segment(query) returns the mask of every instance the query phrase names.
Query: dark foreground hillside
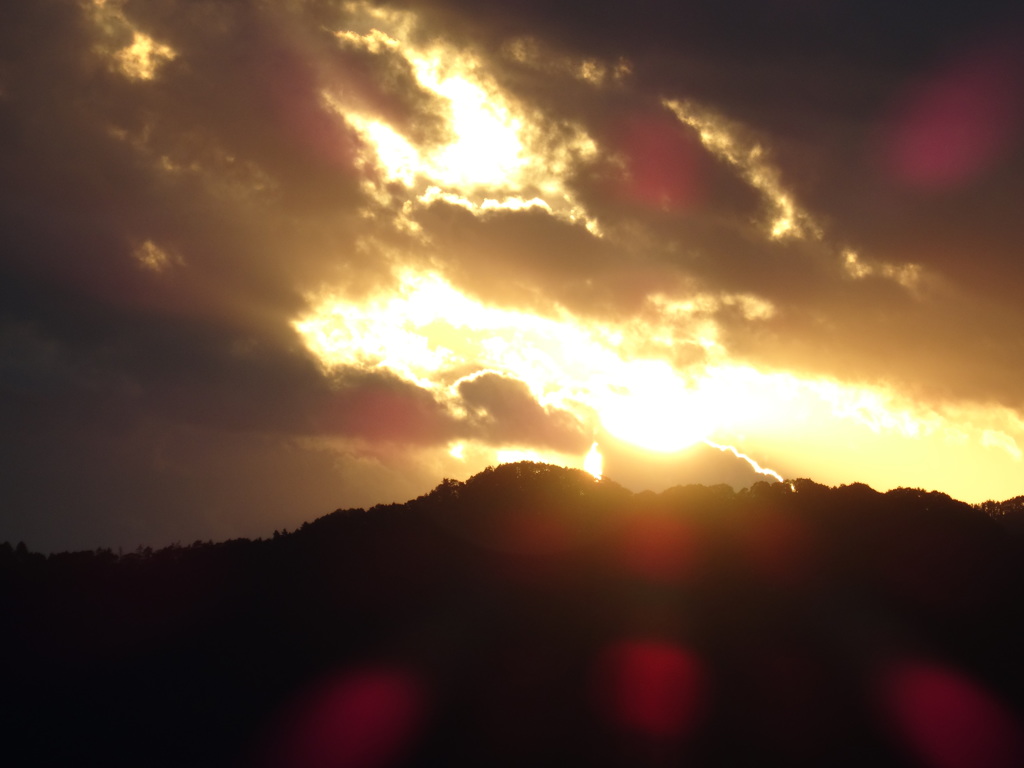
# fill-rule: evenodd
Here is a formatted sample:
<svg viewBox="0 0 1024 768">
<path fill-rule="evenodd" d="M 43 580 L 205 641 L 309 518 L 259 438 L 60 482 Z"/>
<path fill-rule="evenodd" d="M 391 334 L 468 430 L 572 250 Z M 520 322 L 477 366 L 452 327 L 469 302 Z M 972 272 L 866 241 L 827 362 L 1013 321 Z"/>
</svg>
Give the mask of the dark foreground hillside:
<svg viewBox="0 0 1024 768">
<path fill-rule="evenodd" d="M 1024 709 L 1024 547 L 1018 502 L 971 507 L 939 494 L 903 489 L 882 495 L 863 485 L 759 484 L 748 491 L 692 486 L 636 495 L 577 471 L 524 462 L 487 471 L 463 483 L 449 481 L 409 504 L 337 512 L 270 540 L 200 544 L 120 557 L 106 551 L 37 556 L 22 549 L 0 549 L 1 765 L 361 768 L 416 766 L 915 766 L 926 768 L 1015 768 L 1024 764 L 1021 714 Z"/>
</svg>

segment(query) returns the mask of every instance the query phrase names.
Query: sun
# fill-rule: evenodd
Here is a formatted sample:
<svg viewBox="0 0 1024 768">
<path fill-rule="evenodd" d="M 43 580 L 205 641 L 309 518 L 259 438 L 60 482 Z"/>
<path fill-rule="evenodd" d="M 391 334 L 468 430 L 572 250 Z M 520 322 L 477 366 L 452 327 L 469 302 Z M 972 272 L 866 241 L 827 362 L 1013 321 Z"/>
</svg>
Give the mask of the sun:
<svg viewBox="0 0 1024 768">
<path fill-rule="evenodd" d="M 665 361 L 639 360 L 623 363 L 618 370 L 615 383 L 600 395 L 595 406 L 599 413 L 603 428 L 610 434 L 626 442 L 647 450 L 670 453 L 685 449 L 709 437 L 715 429 L 717 414 L 706 402 L 702 403 L 700 394 L 689 387 L 675 370 Z"/>
</svg>

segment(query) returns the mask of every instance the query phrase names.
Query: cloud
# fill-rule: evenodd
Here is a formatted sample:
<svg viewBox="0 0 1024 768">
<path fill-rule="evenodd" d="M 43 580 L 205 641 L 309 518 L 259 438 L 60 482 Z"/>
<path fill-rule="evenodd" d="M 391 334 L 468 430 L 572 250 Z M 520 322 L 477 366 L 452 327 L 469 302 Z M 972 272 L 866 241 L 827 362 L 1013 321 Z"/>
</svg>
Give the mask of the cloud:
<svg viewBox="0 0 1024 768">
<path fill-rule="evenodd" d="M 625 254 L 601 239 L 596 238 L 582 226 L 559 220 L 543 209 L 499 210 L 477 215 L 442 201 L 435 201 L 414 216 L 431 247 L 444 254 L 445 271 L 454 280 L 483 299 L 516 305 L 544 308 L 556 303 L 586 312 L 602 299 L 612 305 L 622 300 L 619 291 L 609 291 L 602 296 L 613 277 L 623 271 Z"/>
<path fill-rule="evenodd" d="M 458 385 L 458 391 L 469 414 L 469 420 L 487 441 L 501 445 L 528 445 L 552 449 L 565 453 L 583 453 L 589 447 L 590 439 L 577 419 L 570 412 L 541 406 L 532 395 L 525 383 L 492 373 L 483 374 L 462 380 Z"/>
<path fill-rule="evenodd" d="M 130 523 L 114 488 L 138 505 L 169 487 L 157 448 L 166 437 L 224 473 L 221 481 L 189 459 L 174 500 L 199 508 L 189 526 L 216 517 L 250 460 L 269 499 L 295 492 L 308 510 L 326 494 L 272 475 L 275 461 L 346 499 L 428 489 L 430 472 L 490 464 L 500 449 L 584 453 L 593 438 L 657 442 L 659 428 L 682 440 L 736 440 L 743 451 L 786 467 L 814 461 L 826 443 L 811 422 L 860 440 L 860 430 L 945 448 L 964 466 L 1019 461 L 1022 373 L 1018 187 L 1023 155 L 1012 85 L 1020 80 L 1019 28 L 1000 4 L 938 9 L 926 35 L 912 11 L 852 5 L 721 4 L 594 3 L 585 18 L 554 3 L 312 3 L 83 2 L 11 5 L 0 12 L 0 385 L 8 442 L 25 478 L 65 477 L 67 487 L 35 494 L 25 480 L 0 500 L 23 511 L 68 505 L 109 533 Z M 963 114 L 973 154 L 918 157 L 915 136 L 944 137 L 950 111 Z M 607 465 L 629 474 L 627 449 Z M 404 461 L 421 485 L 396 481 Z M 105 454 L 125 463 L 124 473 L 103 464 Z M 63 445 L 48 463 L 45 445 Z M 463 463 L 447 453 L 464 444 Z"/>
<path fill-rule="evenodd" d="M 460 433 L 455 421 L 443 403 L 437 401 L 428 391 L 386 373 L 348 373 L 342 375 L 325 404 L 325 411 L 315 425 L 318 432 L 357 438 L 371 442 L 395 442 L 401 444 L 446 444 Z"/>
</svg>

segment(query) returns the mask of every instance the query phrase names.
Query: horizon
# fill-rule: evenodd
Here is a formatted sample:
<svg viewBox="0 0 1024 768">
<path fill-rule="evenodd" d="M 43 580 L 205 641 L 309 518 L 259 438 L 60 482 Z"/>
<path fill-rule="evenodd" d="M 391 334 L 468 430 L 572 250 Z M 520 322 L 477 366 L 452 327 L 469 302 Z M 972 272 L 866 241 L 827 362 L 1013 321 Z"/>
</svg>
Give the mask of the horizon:
<svg viewBox="0 0 1024 768">
<path fill-rule="evenodd" d="M 31 542 L 0 539 L 0 543 L 13 547 L 24 544 L 28 553 L 50 556 L 78 552 L 117 552 L 118 556 L 144 551 L 158 551 L 200 544 L 218 544 L 230 541 L 262 541 L 291 533 L 339 512 L 364 511 L 371 512 L 375 509 L 409 505 L 442 488 L 451 481 L 462 487 L 476 478 L 501 469 L 518 465 L 538 465 L 587 475 L 597 484 L 608 483 L 627 492 L 632 497 L 641 497 L 651 494 L 656 497 L 678 489 L 726 486 L 735 494 L 740 496 L 751 491 L 759 484 L 787 486 L 793 494 L 799 492 L 795 484 L 805 481 L 814 486 L 829 490 L 839 490 L 852 487 L 863 487 L 880 496 L 900 491 L 920 491 L 927 494 L 939 493 L 953 501 L 983 511 L 983 503 L 970 503 L 933 489 L 902 486 L 880 490 L 864 482 L 854 481 L 833 485 L 820 484 L 813 478 L 787 478 L 779 480 L 761 475 L 749 485 L 739 487 L 730 483 L 683 482 L 658 490 L 629 487 L 606 475 L 597 475 L 583 468 L 527 459 L 521 459 L 488 466 L 464 479 L 444 477 L 424 492 L 403 500 L 393 500 L 355 507 L 339 507 L 296 522 L 294 526 L 287 526 L 246 536 L 235 536 L 224 539 L 198 539 L 188 543 L 179 540 L 160 542 L 105 543 L 76 549 L 48 550 L 32 547 Z M 1002 503 L 1024 499 L 1023 495 L 1002 499 L 985 499 L 989 503 Z"/>
</svg>

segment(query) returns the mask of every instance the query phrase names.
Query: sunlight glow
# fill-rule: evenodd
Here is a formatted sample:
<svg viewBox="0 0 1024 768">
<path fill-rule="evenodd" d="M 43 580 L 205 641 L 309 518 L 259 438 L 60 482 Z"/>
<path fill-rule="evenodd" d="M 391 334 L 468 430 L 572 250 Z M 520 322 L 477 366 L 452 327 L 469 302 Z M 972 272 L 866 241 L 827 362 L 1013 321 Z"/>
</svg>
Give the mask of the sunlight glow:
<svg viewBox="0 0 1024 768">
<path fill-rule="evenodd" d="M 167 45 L 159 42 L 135 28 L 124 13 L 120 3 L 108 3 L 104 0 L 93 0 L 91 8 L 87 8 L 92 22 L 108 41 L 97 45 L 95 50 L 109 60 L 109 65 L 131 80 L 149 81 L 155 78 L 159 66 L 177 58 L 177 52 Z M 132 41 L 129 45 L 119 48 L 114 47 L 127 33 L 131 34 Z"/>
<path fill-rule="evenodd" d="M 698 393 L 689 389 L 674 369 L 666 361 L 640 360 L 621 367 L 620 375 L 594 404 L 606 430 L 617 437 L 645 449 L 661 452 L 675 452 L 691 446 L 705 439 L 716 427 L 721 415 L 714 406 L 709 408 L 708 393 Z"/>
<path fill-rule="evenodd" d="M 914 289 L 920 286 L 923 274 L 923 269 L 921 265 L 912 263 L 897 265 L 886 263 L 870 263 L 864 260 L 854 251 L 847 250 L 842 253 L 844 269 L 849 276 L 855 279 L 862 279 L 872 276 L 877 276 L 892 280 L 908 289 Z"/>
<path fill-rule="evenodd" d="M 706 439 L 702 441 L 709 446 L 721 451 L 732 453 L 735 457 L 744 461 L 756 472 L 763 475 L 769 476 L 780 482 L 784 482 L 784 478 L 777 472 L 771 469 L 763 467 L 756 461 L 747 455 L 740 452 L 734 447 L 730 445 L 722 445 Z"/>
<path fill-rule="evenodd" d="M 334 33 L 341 44 L 359 47 L 373 54 L 397 55 L 406 61 L 420 89 L 435 97 L 447 135 L 443 142 L 417 145 L 380 115 L 371 112 L 338 90 L 322 92 L 323 103 L 348 123 L 366 144 L 362 164 L 376 169 L 385 183 L 397 183 L 416 194 L 421 204 L 440 199 L 460 205 L 477 214 L 497 208 L 542 206 L 553 215 L 585 226 L 596 235 L 601 230 L 563 183 L 568 168 L 579 158 L 596 157 L 598 147 L 579 125 L 553 124 L 540 112 L 532 111 L 503 90 L 485 70 L 482 60 L 471 51 L 460 49 L 436 39 L 427 44 L 414 43 L 416 19 L 412 13 L 370 7 L 364 3 L 349 3 L 346 8 L 370 27 L 368 31 L 342 30 Z M 589 63 L 581 71 L 597 77 L 597 64 Z M 387 199 L 387 192 L 378 188 L 375 197 Z"/>
<path fill-rule="evenodd" d="M 324 95 L 325 103 L 343 116 L 373 149 L 385 179 L 412 189 L 421 176 L 447 188 L 500 188 L 514 181 L 525 162 L 522 156 L 523 146 L 519 138 L 520 121 L 511 117 L 506 108 L 493 104 L 484 90 L 464 77 L 452 76 L 442 80 L 435 62 L 416 60 L 420 84 L 447 100 L 450 105 L 451 142 L 438 147 L 419 148 L 385 122 L 348 110 L 332 95 Z"/>
<path fill-rule="evenodd" d="M 981 407 L 940 411 L 923 409 L 889 390 L 759 371 L 730 361 L 714 340 L 714 329 L 702 325 L 698 308 L 711 299 L 672 302 L 663 297 L 649 302 L 647 313 L 618 324 L 584 321 L 562 310 L 548 317 L 483 303 L 465 294 L 435 273 L 404 271 L 395 284 L 362 299 L 329 293 L 312 300 L 313 311 L 293 325 L 328 370 L 349 368 L 390 373 L 427 390 L 457 417 L 464 412 L 458 383 L 490 371 L 523 382 L 541 406 L 569 411 L 585 427 L 646 450 L 673 453 L 699 443 L 734 455 L 758 473 L 780 481 L 782 474 L 759 463 L 749 454 L 798 457 L 806 476 L 826 477 L 833 457 L 847 453 L 891 451 L 894 468 L 905 439 L 918 442 L 917 451 L 948 452 L 979 445 L 1018 463 L 1022 457 L 1015 435 L 1024 434 L 1024 424 L 1007 411 Z M 700 344 L 709 361 L 682 370 L 665 361 L 671 349 Z M 539 460 L 536 450 L 506 445 L 500 461 Z M 465 446 L 450 449 L 452 457 L 465 456 Z"/>
<path fill-rule="evenodd" d="M 600 480 L 603 475 L 603 457 L 599 450 L 597 442 L 594 442 L 584 459 L 583 466 L 584 471 L 590 474 L 596 479 Z"/>
<path fill-rule="evenodd" d="M 597 421 L 611 434 L 635 445 L 658 451 L 680 450 L 705 438 L 735 410 L 734 405 L 722 401 L 716 386 L 696 385 L 663 361 L 628 357 L 633 349 L 650 340 L 633 330 L 627 343 L 624 329 L 576 322 L 568 313 L 552 318 L 482 304 L 462 294 L 436 274 L 405 272 L 395 290 L 359 304 L 336 296 L 322 299 L 312 315 L 294 324 L 309 346 L 327 366 L 353 366 L 368 370 L 386 370 L 431 391 L 457 409 L 457 386 L 467 369 L 498 372 L 522 380 L 541 405 L 568 410 L 586 423 Z"/>
<path fill-rule="evenodd" d="M 621 82 L 631 71 L 631 65 L 626 59 L 620 58 L 613 66 L 609 66 L 595 59 L 579 59 L 555 52 L 547 47 L 537 38 L 527 36 L 514 39 L 505 44 L 502 50 L 504 56 L 526 67 L 556 76 L 565 76 L 596 86 L 602 86 L 609 82 Z"/>
<path fill-rule="evenodd" d="M 523 461 L 528 461 L 539 462 L 542 460 L 539 452 L 531 450 L 513 449 L 500 449 L 496 453 L 499 464 L 515 463 Z"/>
<path fill-rule="evenodd" d="M 761 144 L 741 137 L 739 129 L 731 125 L 723 118 L 689 101 L 664 100 L 663 104 L 674 113 L 680 121 L 696 130 L 703 145 L 713 154 L 737 168 L 742 176 L 768 199 L 774 211 L 774 217 L 769 227 L 769 233 L 772 240 L 790 237 L 803 238 L 809 236 L 820 237 L 820 230 L 807 213 L 799 209 L 791 194 L 783 188 L 778 169 L 767 162 L 764 149 Z"/>
<path fill-rule="evenodd" d="M 981 444 L 985 447 L 997 448 L 1006 452 L 1016 460 L 1019 461 L 1024 458 L 1024 454 L 1014 438 L 1003 431 L 990 429 L 982 431 Z"/>
<path fill-rule="evenodd" d="M 154 272 L 163 272 L 173 264 L 180 264 L 180 259 L 170 254 L 150 240 L 146 240 L 133 251 L 132 255 L 144 269 Z"/>
<path fill-rule="evenodd" d="M 518 211 L 539 208 L 552 213 L 550 205 L 540 197 L 535 197 L 528 199 L 516 196 L 505 197 L 500 200 L 492 198 L 484 198 L 480 203 L 475 203 L 466 198 L 451 192 L 446 192 L 435 186 L 429 186 L 425 192 L 418 197 L 418 201 L 426 205 L 439 200 L 451 205 L 462 207 L 472 212 L 505 210 L 510 211 Z"/>
<path fill-rule="evenodd" d="M 394 268 L 387 284 L 366 295 L 339 289 L 308 297 L 310 311 L 293 325 L 329 373 L 343 368 L 388 373 L 427 391 L 457 420 L 469 415 L 459 385 L 489 372 L 521 382 L 543 410 L 566 412 L 597 439 L 613 438 L 641 450 L 674 453 L 701 444 L 733 455 L 758 473 L 781 481 L 782 473 L 761 465 L 752 455 L 824 481 L 845 466 L 864 466 L 863 455 L 876 456 L 874 477 L 908 476 L 902 452 L 911 440 L 917 461 L 932 476 L 941 462 L 945 472 L 990 477 L 1023 460 L 1024 426 L 1015 415 L 983 403 L 956 408 L 917 403 L 886 382 L 859 384 L 757 369 L 729 355 L 717 316 L 724 311 L 753 325 L 772 319 L 779 311 L 771 301 L 753 293 L 715 293 L 701 286 L 647 295 L 629 315 L 605 321 L 582 317 L 557 304 L 526 310 L 485 303 L 430 268 Z M 387 219 L 396 231 L 427 247 L 425 263 L 444 264 L 444 254 L 431 252 L 430 227 L 416 215 L 429 206 L 455 206 L 479 217 L 526 210 L 584 227 L 597 238 L 633 236 L 613 218 L 599 223 L 573 196 L 570 173 L 598 157 L 598 146 L 580 125 L 555 120 L 515 98 L 486 68 L 489 55 L 420 32 L 415 14 L 362 2 L 345 3 L 349 28 L 334 32 L 338 45 L 383 58 L 414 80 L 432 120 L 430 138 L 424 138 L 374 104 L 335 85 L 321 91 L 323 104 L 359 136 L 356 162 L 365 172 L 363 217 Z M 761 195 L 766 214 L 758 224 L 765 240 L 822 239 L 821 229 L 786 186 L 766 147 L 744 127 L 689 101 L 662 101 L 679 122 L 695 131 L 705 149 Z M 499 52 L 511 70 L 534 69 L 601 88 L 627 75 L 629 66 L 555 56 L 536 40 L 521 37 Z M 885 264 L 839 248 L 831 253 L 847 279 L 884 278 L 914 292 L 926 278 L 919 264 Z M 502 461 L 539 458 L 532 445 L 485 446 Z M 481 443 L 470 440 L 449 447 L 450 458 L 466 463 L 480 458 Z M 371 245 L 395 266 L 409 261 L 397 245 Z M 979 450 L 969 472 L 963 462 L 967 447 Z M 593 464 L 596 444 L 582 461 Z"/>
<path fill-rule="evenodd" d="M 520 136 L 522 124 L 500 100 L 492 98 L 479 83 L 471 81 L 466 74 L 446 74 L 438 60 L 416 59 L 414 63 L 418 80 L 425 87 L 448 100 L 451 106 L 450 124 L 454 137 L 452 142 L 440 148 L 433 159 L 435 178 L 448 185 L 460 187 L 475 184 L 492 187 L 501 186 L 516 178 L 526 162 L 522 156 L 524 149 Z"/>
<path fill-rule="evenodd" d="M 120 65 L 121 71 L 131 79 L 146 80 L 154 79 L 158 64 L 175 59 L 177 55 L 175 51 L 168 46 L 156 42 L 151 38 L 135 30 L 132 44 L 116 53 L 116 58 Z"/>
</svg>

